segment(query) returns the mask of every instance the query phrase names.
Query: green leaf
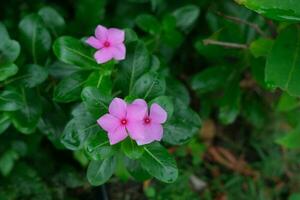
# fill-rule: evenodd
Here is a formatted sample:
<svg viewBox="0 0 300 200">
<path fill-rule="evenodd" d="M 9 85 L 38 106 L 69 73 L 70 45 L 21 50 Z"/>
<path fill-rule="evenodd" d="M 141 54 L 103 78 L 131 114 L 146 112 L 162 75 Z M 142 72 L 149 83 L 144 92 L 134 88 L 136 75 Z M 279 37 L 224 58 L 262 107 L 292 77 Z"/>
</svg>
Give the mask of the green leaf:
<svg viewBox="0 0 300 200">
<path fill-rule="evenodd" d="M 149 33 L 153 35 L 159 34 L 160 30 L 160 24 L 158 20 L 152 15 L 146 14 L 141 14 L 143 15 L 139 15 L 136 19 L 136 23 L 140 29 L 141 28 L 144 31 Z"/>
<path fill-rule="evenodd" d="M 1 134 L 6 131 L 9 126 L 10 126 L 11 122 L 8 115 L 4 113 L 0 113 L 0 134 Z"/>
<path fill-rule="evenodd" d="M 300 21 L 300 2 L 296 0 L 297 1 L 288 1 L 268 0 L 263 0 L 265 1 L 257 0 L 236 0 L 237 2 L 246 6 L 246 7 L 270 18 L 283 21 Z"/>
<path fill-rule="evenodd" d="M 200 13 L 200 9 L 197 6 L 193 5 L 186 5 L 174 11 L 173 14 L 176 19 L 176 23 L 177 27 L 181 29 L 182 31 L 187 32 L 189 31 L 196 21 Z"/>
<path fill-rule="evenodd" d="M 36 86 L 42 83 L 46 80 L 48 76 L 48 72 L 47 71 L 44 67 L 34 64 L 28 64 L 30 65 L 26 65 L 20 68 L 18 75 L 15 79 L 17 79 L 18 84 L 20 84 L 26 87 L 31 88 Z"/>
<path fill-rule="evenodd" d="M 82 90 L 81 97 L 82 99 L 84 104 L 89 112 L 90 112 L 95 116 L 99 116 L 107 112 L 108 112 L 108 108 L 109 104 L 111 101 L 112 97 L 101 93 L 101 92 L 98 88 L 92 87 L 86 87 Z"/>
<path fill-rule="evenodd" d="M 86 83 L 85 86 L 86 87 L 90 86 L 98 89 L 101 93 L 102 94 L 107 96 L 111 96 L 112 88 L 113 86 L 111 78 L 111 73 L 109 72 L 97 71 L 93 71 L 88 78 Z M 101 69 L 103 69 L 102 67 Z"/>
<path fill-rule="evenodd" d="M 153 72 L 148 72 L 139 78 L 135 83 L 132 89 L 132 94 L 136 96 L 141 98 L 150 100 L 154 98 L 164 94 L 166 89 L 166 84 L 165 80 L 162 76 L 157 73 Z"/>
<path fill-rule="evenodd" d="M 254 57 L 259 58 L 257 57 L 267 56 L 270 51 L 272 48 L 274 41 L 270 39 L 260 38 L 254 41 L 250 44 L 250 51 Z"/>
<path fill-rule="evenodd" d="M 186 105 L 184 105 L 184 103 L 177 99 L 175 99 L 174 102 L 174 113 L 171 119 L 170 118 L 166 124 L 164 124 L 164 130 L 163 141 L 174 145 L 180 145 L 185 143 L 189 141 L 195 134 L 199 133 L 199 132 L 201 125 L 201 121 L 197 113 L 196 113 Z"/>
<path fill-rule="evenodd" d="M 98 186 L 103 184 L 106 182 L 107 182 L 114 172 L 116 167 L 116 158 L 114 157 L 110 157 L 104 160 L 95 161 L 91 161 L 88 167 L 87 172 L 87 178 L 90 183 L 94 186 Z"/>
<path fill-rule="evenodd" d="M 143 42 L 137 41 L 139 42 L 132 43 L 126 47 L 127 49 L 127 53 L 126 58 L 121 64 L 117 79 L 119 87 L 123 89 L 124 92 L 129 92 L 129 95 L 131 95 L 132 89 L 137 79 L 144 73 L 149 70 L 150 59 L 149 54 Z"/>
<path fill-rule="evenodd" d="M 93 57 L 93 55 L 92 48 L 88 47 L 88 46 L 83 44 L 83 42 L 79 40 L 72 37 L 66 36 L 62 36 L 55 41 L 53 46 L 53 50 L 58 59 L 65 63 L 70 64 L 86 69 L 99 68 L 99 66 L 96 62 L 96 61 Z"/>
<path fill-rule="evenodd" d="M 41 9 L 40 9 L 38 13 L 42 18 L 45 24 L 49 30 L 50 30 L 54 37 L 61 35 L 64 30 L 65 26 L 65 22 L 62 16 L 54 9 L 50 7 L 45 7 Z"/>
<path fill-rule="evenodd" d="M 141 165 L 138 160 L 127 159 L 125 163 L 128 171 L 131 176 L 136 180 L 140 181 L 144 181 L 151 178 L 151 177 L 148 172 L 141 167 Z"/>
<path fill-rule="evenodd" d="M 50 34 L 45 26 L 43 21 L 39 15 L 35 14 L 30 14 L 23 18 L 19 24 L 20 35 L 21 39 L 23 45 L 21 46 L 28 52 L 31 57 L 33 62 L 36 64 L 41 62 L 41 63 L 45 62 L 45 59 L 48 55 L 48 53 L 51 47 L 51 38 Z"/>
<path fill-rule="evenodd" d="M 132 42 L 136 42 L 138 40 L 138 36 L 137 35 L 134 31 L 134 30 L 127 28 L 125 30 L 124 28 L 125 34 L 125 42 L 126 44 Z"/>
<path fill-rule="evenodd" d="M 9 35 L 5 26 L 0 22 L 0 37 L 2 41 L 6 41 L 11 39 L 10 38 Z"/>
<path fill-rule="evenodd" d="M 278 103 L 276 109 L 277 110 L 281 112 L 286 112 L 291 111 L 299 107 L 300 105 L 299 99 L 295 97 L 293 97 L 289 95 L 286 93 L 282 93 L 282 95 L 281 95 Z"/>
<path fill-rule="evenodd" d="M 172 116 L 174 111 L 174 106 L 171 98 L 167 96 L 160 96 L 152 100 L 149 104 L 152 105 L 154 103 L 156 103 L 160 105 L 167 113 L 167 114 L 169 120 Z"/>
<path fill-rule="evenodd" d="M 1 154 L 0 161 L 0 171 L 3 176 L 7 176 L 12 170 L 15 162 L 19 157 L 19 156 L 15 151 L 11 150 L 7 150 L 2 156 Z"/>
<path fill-rule="evenodd" d="M 18 68 L 15 64 L 11 63 L 8 63 L 4 64 L 0 64 L 0 81 L 3 81 L 10 77 L 14 75 L 18 72 Z"/>
<path fill-rule="evenodd" d="M 296 149 L 300 148 L 300 129 L 298 126 L 297 128 L 293 130 L 286 135 L 276 140 L 277 143 L 285 147 L 285 148 L 292 149 Z"/>
<path fill-rule="evenodd" d="M 176 79 L 172 77 L 167 77 L 166 80 L 166 87 L 167 85 L 166 91 L 166 95 L 171 96 L 175 98 L 179 98 L 185 105 L 188 105 L 190 102 L 190 96 L 188 91 L 186 87 L 180 82 Z"/>
<path fill-rule="evenodd" d="M 113 146 L 110 145 L 107 135 L 107 133 L 103 131 L 99 131 L 101 132 L 97 132 L 91 133 L 91 134 L 87 140 L 87 142 L 85 146 L 85 151 L 88 157 L 92 159 L 93 160 L 102 160 L 112 156 L 116 152 Z"/>
<path fill-rule="evenodd" d="M 289 200 L 300 200 L 300 193 L 294 193 L 290 195 L 288 199 Z"/>
<path fill-rule="evenodd" d="M 152 144 L 145 146 L 144 147 L 144 151 L 145 151 L 142 156 L 139 160 L 141 164 L 142 167 L 151 175 L 163 182 L 170 183 L 174 182 L 177 179 L 178 175 L 178 170 L 174 158 L 169 154 L 165 148 L 158 143 L 152 143 Z"/>
<path fill-rule="evenodd" d="M 34 132 L 37 126 L 37 124 L 41 116 L 42 110 L 41 106 L 40 97 L 36 91 L 36 90 L 31 89 L 27 89 L 22 87 L 21 86 L 19 95 L 21 95 L 22 102 L 22 106 L 20 109 L 10 113 L 11 118 L 13 124 L 17 130 L 25 134 L 29 134 Z"/>
<path fill-rule="evenodd" d="M 17 89 L 12 87 L 9 87 L 0 94 L 0 110 L 3 111 L 14 111 L 22 108 L 23 107 L 23 103 L 22 96 Z"/>
<path fill-rule="evenodd" d="M 71 120 L 68 122 L 63 132 L 61 137 L 61 141 L 64 145 L 67 148 L 71 150 L 78 150 L 82 148 L 85 144 L 86 141 L 88 137 L 92 134 L 98 133 L 101 129 L 97 123 L 95 118 L 87 113 L 84 113 L 84 114 L 76 116 Z"/>
<path fill-rule="evenodd" d="M 141 157 L 144 152 L 144 149 L 141 147 L 137 145 L 135 141 L 129 138 L 126 139 L 126 140 L 122 142 L 122 146 L 121 147 L 123 152 L 128 158 L 133 159 L 137 159 Z"/>
<path fill-rule="evenodd" d="M 277 38 L 273 47 L 267 59 L 266 68 L 266 83 L 275 87 L 278 87 L 286 91 L 293 96 L 300 96 L 300 79 L 299 81 L 300 73 L 300 28 L 297 26 L 290 26 L 282 31 Z"/>
<path fill-rule="evenodd" d="M 200 93 L 204 93 L 213 91 L 218 89 L 222 87 L 229 77 L 229 76 L 231 72 L 228 67 L 222 66 L 217 66 L 213 67 L 210 67 L 197 74 L 192 78 L 191 83 L 192 88 Z"/>
<path fill-rule="evenodd" d="M 61 81 L 55 88 L 54 91 L 54 100 L 60 102 L 68 103 L 69 102 L 75 101 L 81 98 L 80 97 L 80 96 L 82 88 L 86 81 L 88 75 L 87 72 L 75 72 Z"/>
</svg>

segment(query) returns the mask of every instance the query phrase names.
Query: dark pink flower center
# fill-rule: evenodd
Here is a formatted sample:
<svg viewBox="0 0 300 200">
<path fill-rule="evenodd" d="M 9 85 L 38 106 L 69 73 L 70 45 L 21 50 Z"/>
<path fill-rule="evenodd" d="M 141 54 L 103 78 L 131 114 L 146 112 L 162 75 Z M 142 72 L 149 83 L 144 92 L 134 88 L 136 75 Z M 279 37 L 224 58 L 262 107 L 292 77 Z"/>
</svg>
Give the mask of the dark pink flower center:
<svg viewBox="0 0 300 200">
<path fill-rule="evenodd" d="M 151 121 L 152 120 L 148 117 L 146 117 L 145 116 L 144 121 L 145 124 L 149 124 Z"/>
<path fill-rule="evenodd" d="M 105 46 L 103 47 L 109 47 L 110 46 L 110 42 L 106 41 L 105 41 L 103 45 Z"/>
<path fill-rule="evenodd" d="M 122 119 L 121 122 L 122 125 L 126 125 L 128 121 L 126 120 L 128 119 Z"/>
</svg>

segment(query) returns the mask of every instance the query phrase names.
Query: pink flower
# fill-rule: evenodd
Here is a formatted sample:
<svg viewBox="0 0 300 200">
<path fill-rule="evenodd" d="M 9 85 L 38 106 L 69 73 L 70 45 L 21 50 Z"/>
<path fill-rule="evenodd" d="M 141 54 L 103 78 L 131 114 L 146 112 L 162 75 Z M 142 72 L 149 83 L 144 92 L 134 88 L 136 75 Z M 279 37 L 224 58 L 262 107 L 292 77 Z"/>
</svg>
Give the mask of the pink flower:
<svg viewBox="0 0 300 200">
<path fill-rule="evenodd" d="M 163 124 L 167 119 L 167 114 L 165 110 L 159 105 L 155 103 L 153 103 L 150 108 L 150 112 L 148 115 L 148 111 L 146 111 L 144 116 L 142 118 L 135 122 L 135 125 L 139 127 L 141 126 L 143 128 L 138 128 L 143 130 L 143 131 L 139 133 L 139 138 L 135 139 L 138 145 L 142 145 L 150 143 L 154 141 L 159 141 L 162 139 L 163 135 L 163 128 L 161 124 Z M 139 106 L 139 107 L 147 110 L 147 104 L 143 99 L 136 99 L 131 105 Z"/>
<path fill-rule="evenodd" d="M 115 28 L 111 28 L 107 29 L 106 27 L 99 25 L 98 25 L 95 31 L 95 37 L 93 36 L 89 37 L 86 41 L 86 43 L 95 48 L 99 50 L 94 54 L 94 57 L 99 65 L 106 62 L 112 59 L 119 60 L 121 60 L 125 59 L 126 49 L 124 43 L 123 44 L 125 37 L 125 32 L 122 30 Z"/>
<path fill-rule="evenodd" d="M 144 117 L 147 110 L 147 106 L 146 108 L 140 105 L 136 104 L 129 105 L 123 100 L 119 98 L 114 98 L 109 106 L 109 114 L 105 114 L 97 120 L 98 124 L 106 131 L 108 132 L 108 137 L 111 145 L 115 144 L 125 139 L 129 134 L 131 138 L 136 139 L 140 138 L 139 134 L 143 131 L 141 126 L 137 122 Z"/>
</svg>

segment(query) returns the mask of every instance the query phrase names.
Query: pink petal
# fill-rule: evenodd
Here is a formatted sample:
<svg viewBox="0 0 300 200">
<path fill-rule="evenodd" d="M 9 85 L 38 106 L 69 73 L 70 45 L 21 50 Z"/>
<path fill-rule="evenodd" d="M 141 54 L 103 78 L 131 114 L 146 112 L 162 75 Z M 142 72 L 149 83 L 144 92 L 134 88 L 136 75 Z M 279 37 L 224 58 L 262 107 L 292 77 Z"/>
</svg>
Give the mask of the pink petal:
<svg viewBox="0 0 300 200">
<path fill-rule="evenodd" d="M 125 32 L 122 30 L 114 28 L 109 28 L 111 29 L 108 29 L 107 33 L 107 37 L 108 41 L 112 44 L 119 44 L 123 42 L 124 42 L 125 38 Z"/>
<path fill-rule="evenodd" d="M 129 106 L 128 104 L 127 111 L 127 119 L 130 121 L 142 121 L 147 114 L 147 106 L 139 104 L 130 104 Z"/>
<path fill-rule="evenodd" d="M 108 132 L 108 137 L 111 145 L 115 144 L 125 139 L 128 135 L 126 131 L 125 126 L 120 126 L 113 132 Z"/>
<path fill-rule="evenodd" d="M 108 32 L 107 28 L 101 25 L 99 25 L 96 27 L 95 34 L 96 38 L 100 40 L 102 43 L 102 41 L 106 41 L 107 39 Z"/>
<path fill-rule="evenodd" d="M 145 100 L 143 99 L 137 99 L 133 101 L 132 104 L 139 105 L 140 105 L 147 108 L 148 105 L 147 104 Z"/>
<path fill-rule="evenodd" d="M 162 139 L 163 135 L 163 127 L 159 124 L 151 123 L 153 124 L 145 126 L 145 130 L 144 137 L 145 135 L 144 139 L 137 139 L 136 141 L 138 145 L 142 145 L 151 143 L 155 141 L 160 141 Z"/>
<path fill-rule="evenodd" d="M 112 53 L 111 48 L 103 48 L 97 51 L 96 52 L 94 55 L 94 57 L 99 65 L 100 64 L 101 64 L 106 62 L 112 59 L 113 58 L 113 54 Z"/>
<path fill-rule="evenodd" d="M 110 104 L 109 107 L 109 113 L 120 119 L 125 118 L 126 116 L 127 105 L 125 101 L 119 98 L 114 98 Z"/>
<path fill-rule="evenodd" d="M 151 106 L 150 111 L 150 117 L 153 122 L 158 123 L 164 123 L 167 119 L 167 114 L 165 110 L 159 105 L 155 103 L 154 102 Z"/>
<path fill-rule="evenodd" d="M 86 43 L 93 47 L 94 48 L 99 49 L 103 47 L 103 45 L 100 40 L 99 40 L 96 38 L 92 36 L 90 37 L 86 40 Z"/>
<path fill-rule="evenodd" d="M 128 133 L 132 139 L 137 140 L 143 140 L 145 137 L 145 133 L 143 123 L 143 121 L 141 121 L 137 122 L 139 121 L 131 122 L 133 121 L 129 122 L 127 126 L 126 127 L 128 131 Z"/>
<path fill-rule="evenodd" d="M 97 120 L 97 122 L 104 130 L 108 132 L 112 132 L 117 128 L 118 128 L 119 125 L 120 127 L 120 120 L 114 116 L 110 114 L 106 114 L 104 115 Z"/>
<path fill-rule="evenodd" d="M 113 58 L 117 60 L 121 60 L 125 59 L 126 51 L 125 45 L 122 43 L 111 47 L 112 49 Z"/>
</svg>

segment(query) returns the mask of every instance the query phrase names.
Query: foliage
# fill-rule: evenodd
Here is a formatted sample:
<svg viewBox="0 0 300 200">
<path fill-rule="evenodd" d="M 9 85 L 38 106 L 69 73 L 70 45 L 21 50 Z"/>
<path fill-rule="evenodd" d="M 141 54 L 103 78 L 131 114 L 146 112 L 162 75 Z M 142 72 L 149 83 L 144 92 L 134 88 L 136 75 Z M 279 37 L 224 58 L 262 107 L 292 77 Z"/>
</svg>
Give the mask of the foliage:
<svg viewBox="0 0 300 200">
<path fill-rule="evenodd" d="M 107 183 L 112 187 L 121 180 L 128 184 L 133 180 L 137 183 L 143 181 L 143 193 L 136 198 L 161 199 L 220 199 L 298 199 L 300 184 L 299 168 L 300 126 L 299 122 L 300 72 L 300 34 L 299 30 L 300 4 L 297 0 L 284 1 L 274 0 L 232 0 L 218 1 L 198 0 L 194 1 L 132 0 L 121 1 L 93 0 L 63 1 L 12 0 L 0 6 L 0 199 L 69 199 L 94 198 L 92 188 Z M 137 98 L 144 98 L 150 105 L 155 102 L 162 106 L 168 113 L 168 119 L 164 126 L 164 136 L 162 142 L 139 146 L 129 138 L 119 144 L 110 146 L 106 134 L 95 121 L 108 111 L 108 105 L 115 96 L 130 102 Z M 97 64 L 93 56 L 96 51 L 83 41 L 92 34 L 98 24 L 125 29 L 126 60 L 120 61 L 113 60 L 104 64 Z"/>
</svg>

